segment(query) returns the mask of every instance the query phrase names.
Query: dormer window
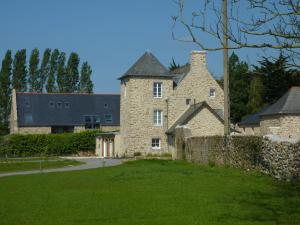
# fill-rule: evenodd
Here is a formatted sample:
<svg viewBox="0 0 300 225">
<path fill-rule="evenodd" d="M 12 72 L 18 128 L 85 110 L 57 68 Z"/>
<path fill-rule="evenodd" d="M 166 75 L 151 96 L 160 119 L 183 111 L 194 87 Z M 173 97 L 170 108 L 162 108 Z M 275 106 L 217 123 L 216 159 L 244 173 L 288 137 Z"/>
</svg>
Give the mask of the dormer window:
<svg viewBox="0 0 300 225">
<path fill-rule="evenodd" d="M 214 88 L 211 88 L 209 94 L 210 97 L 215 97 L 216 96 L 216 92 Z"/>
<path fill-rule="evenodd" d="M 104 108 L 108 109 L 106 108 L 108 108 L 108 104 L 106 103 L 104 104 Z"/>
<path fill-rule="evenodd" d="M 155 82 L 153 85 L 153 97 L 156 98 L 162 98 L 162 83 L 158 82 Z"/>
<path fill-rule="evenodd" d="M 56 104 L 57 108 L 62 108 L 62 102 L 57 102 Z"/>
<path fill-rule="evenodd" d="M 70 107 L 70 103 L 69 102 L 65 102 L 64 105 L 66 109 L 69 109 Z"/>
<path fill-rule="evenodd" d="M 27 108 L 30 108 L 30 105 L 29 101 L 26 101 L 25 104 Z"/>
<path fill-rule="evenodd" d="M 56 107 L 55 106 L 55 103 L 52 101 L 49 102 L 49 107 L 52 108 Z"/>
</svg>

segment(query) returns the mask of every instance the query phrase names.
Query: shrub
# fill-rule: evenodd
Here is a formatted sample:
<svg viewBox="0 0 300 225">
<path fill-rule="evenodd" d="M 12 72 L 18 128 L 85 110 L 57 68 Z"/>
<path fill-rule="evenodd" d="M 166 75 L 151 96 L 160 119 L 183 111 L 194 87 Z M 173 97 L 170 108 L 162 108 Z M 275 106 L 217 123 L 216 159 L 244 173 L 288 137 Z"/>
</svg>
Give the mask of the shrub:
<svg viewBox="0 0 300 225">
<path fill-rule="evenodd" d="M 95 139 L 98 134 L 99 136 L 99 131 L 84 131 L 86 132 L 76 133 L 52 134 L 39 134 L 19 135 L 21 134 L 7 136 L 5 140 L 0 138 L 0 156 L 8 155 L 9 156 L 28 156 L 51 155 L 66 155 L 75 154 L 79 152 L 89 151 L 93 151 L 95 148 Z"/>
</svg>

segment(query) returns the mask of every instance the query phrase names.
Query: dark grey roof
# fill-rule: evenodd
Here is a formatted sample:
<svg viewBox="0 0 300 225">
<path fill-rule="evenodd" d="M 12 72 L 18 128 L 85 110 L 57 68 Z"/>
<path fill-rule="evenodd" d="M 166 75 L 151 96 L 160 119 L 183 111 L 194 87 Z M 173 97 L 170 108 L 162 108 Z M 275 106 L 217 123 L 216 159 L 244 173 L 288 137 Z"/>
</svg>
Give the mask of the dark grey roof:
<svg viewBox="0 0 300 225">
<path fill-rule="evenodd" d="M 298 86 L 299 87 L 294 87 L 290 88 L 288 92 L 283 95 L 280 99 L 269 107 L 264 112 L 259 115 L 262 116 L 270 115 L 283 114 L 300 114 L 300 87 Z"/>
<path fill-rule="evenodd" d="M 114 125 L 119 126 L 120 122 L 120 95 L 114 94 L 50 94 L 28 93 L 17 93 L 17 102 L 18 124 L 20 126 L 76 126 L 85 125 L 84 115 L 91 115 L 100 116 L 100 125 Z M 112 123 L 107 123 L 105 119 L 105 115 L 112 115 Z"/>
<path fill-rule="evenodd" d="M 175 69 L 176 70 L 171 71 L 171 72 L 173 75 L 173 80 L 176 88 L 177 85 L 178 87 L 178 85 L 186 76 L 189 72 L 190 70 L 190 64 L 187 63 L 186 65 L 180 67 Z"/>
<path fill-rule="evenodd" d="M 122 76 L 118 79 L 122 79 L 128 76 L 157 76 L 168 77 L 172 77 L 171 73 L 170 73 L 152 53 L 148 52 L 147 52 L 142 55 L 132 67 Z"/>
<path fill-rule="evenodd" d="M 240 126 L 255 125 L 259 125 L 260 123 L 260 114 L 267 110 L 268 107 L 264 107 L 263 109 L 258 112 L 254 114 L 252 114 L 248 116 L 240 122 L 238 123 Z"/>
<path fill-rule="evenodd" d="M 203 102 L 197 103 L 190 106 L 172 125 L 166 132 L 166 134 L 172 134 L 177 126 L 179 125 L 183 125 L 188 122 L 191 118 L 197 114 L 203 107 L 207 107 L 219 120 L 223 122 L 223 119 L 216 110 L 212 109 L 204 100 Z"/>
</svg>

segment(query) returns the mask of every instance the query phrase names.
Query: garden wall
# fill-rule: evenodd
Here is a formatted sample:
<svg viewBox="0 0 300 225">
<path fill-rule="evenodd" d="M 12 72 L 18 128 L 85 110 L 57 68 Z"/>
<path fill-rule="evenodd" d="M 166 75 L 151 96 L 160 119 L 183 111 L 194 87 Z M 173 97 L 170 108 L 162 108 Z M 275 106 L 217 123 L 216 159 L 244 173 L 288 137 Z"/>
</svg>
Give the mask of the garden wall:
<svg viewBox="0 0 300 225">
<path fill-rule="evenodd" d="M 293 144 L 285 142 L 271 142 L 270 140 L 255 136 L 230 136 L 227 140 L 222 136 L 212 136 L 208 137 L 189 137 L 184 139 L 184 144 L 182 141 L 180 146 L 176 146 L 181 153 L 177 159 L 185 159 L 188 161 L 204 164 L 217 165 L 223 165 L 247 169 L 256 169 L 279 179 L 288 180 L 299 180 L 300 176 L 300 143 L 296 144 Z M 226 149 L 226 140 L 228 144 Z"/>
</svg>

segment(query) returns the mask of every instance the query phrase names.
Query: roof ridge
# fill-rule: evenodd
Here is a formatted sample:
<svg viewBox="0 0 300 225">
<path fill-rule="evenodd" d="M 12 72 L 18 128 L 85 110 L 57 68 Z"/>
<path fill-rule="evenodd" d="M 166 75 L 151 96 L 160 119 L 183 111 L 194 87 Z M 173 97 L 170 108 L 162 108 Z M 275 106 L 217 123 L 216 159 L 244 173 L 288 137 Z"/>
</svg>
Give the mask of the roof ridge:
<svg viewBox="0 0 300 225">
<path fill-rule="evenodd" d="M 85 95 L 89 96 L 102 95 L 104 96 L 109 95 L 116 95 L 120 96 L 120 94 L 114 93 L 89 93 L 91 94 L 87 93 L 48 93 L 32 92 L 17 92 L 15 93 L 20 94 L 37 95 Z"/>
</svg>

